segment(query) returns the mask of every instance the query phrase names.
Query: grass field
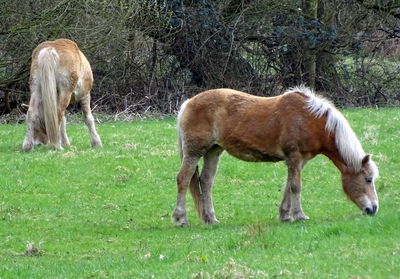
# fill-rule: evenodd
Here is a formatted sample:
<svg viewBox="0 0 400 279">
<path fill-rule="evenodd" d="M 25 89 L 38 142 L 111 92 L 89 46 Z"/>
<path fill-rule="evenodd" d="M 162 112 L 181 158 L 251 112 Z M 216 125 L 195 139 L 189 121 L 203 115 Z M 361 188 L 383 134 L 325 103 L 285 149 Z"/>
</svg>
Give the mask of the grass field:
<svg viewBox="0 0 400 279">
<path fill-rule="evenodd" d="M 400 109 L 359 109 L 344 111 L 366 151 L 372 153 L 380 169 L 381 176 L 376 182 L 381 208 L 376 217 L 366 217 L 345 197 L 341 189 L 339 172 L 328 159 L 320 155 L 306 166 L 303 175 L 303 209 L 312 220 L 295 223 L 280 223 L 277 218 L 282 186 L 286 178 L 286 169 L 284 163 L 245 163 L 223 154 L 214 190 L 216 214 L 221 223 L 213 226 L 204 226 L 195 214 L 189 194 L 189 228 L 177 228 L 170 221 L 176 198 L 175 178 L 179 165 L 176 143 L 175 118 L 130 122 L 110 122 L 97 125 L 105 147 L 95 150 L 89 148 L 89 137 L 83 124 L 74 124 L 67 126 L 72 146 L 62 151 L 52 151 L 44 146 L 29 153 L 22 152 L 21 147 L 26 125 L 10 124 L 0 126 L 0 278 L 400 278 L 400 189 L 399 185 L 400 159 Z"/>
</svg>

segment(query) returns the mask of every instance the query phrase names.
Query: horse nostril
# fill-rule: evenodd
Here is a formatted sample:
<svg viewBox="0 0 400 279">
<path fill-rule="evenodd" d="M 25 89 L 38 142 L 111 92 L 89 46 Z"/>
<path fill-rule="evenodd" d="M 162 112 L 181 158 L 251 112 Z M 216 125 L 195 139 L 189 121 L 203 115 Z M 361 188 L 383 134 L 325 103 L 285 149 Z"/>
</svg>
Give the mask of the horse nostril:
<svg viewBox="0 0 400 279">
<path fill-rule="evenodd" d="M 364 211 L 367 215 L 371 215 L 371 216 L 375 214 L 377 210 L 377 206 L 375 205 L 374 204 L 372 208 L 366 207 L 364 210 Z"/>
</svg>

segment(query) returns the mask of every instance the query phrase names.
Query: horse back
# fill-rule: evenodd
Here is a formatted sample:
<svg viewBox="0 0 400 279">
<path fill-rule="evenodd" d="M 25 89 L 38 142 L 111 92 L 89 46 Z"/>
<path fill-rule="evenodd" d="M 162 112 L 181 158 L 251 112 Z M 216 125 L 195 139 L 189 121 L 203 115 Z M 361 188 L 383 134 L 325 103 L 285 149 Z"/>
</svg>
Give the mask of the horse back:
<svg viewBox="0 0 400 279">
<path fill-rule="evenodd" d="M 54 49 L 57 54 L 59 58 L 59 67 L 70 72 L 77 72 L 80 67 L 80 62 L 79 49 L 77 45 L 73 41 L 66 39 L 60 39 L 53 41 L 47 41 L 43 42 L 36 47 L 33 52 L 32 57 L 32 70 L 37 66 L 37 62 L 39 54 L 42 50 L 49 48 L 50 49 Z"/>
<path fill-rule="evenodd" d="M 57 79 L 57 83 L 60 87 L 65 89 L 69 94 L 74 93 L 75 97 L 81 97 L 81 95 L 86 95 L 91 90 L 93 82 L 93 77 L 90 65 L 84 54 L 80 50 L 76 43 L 67 39 L 59 39 L 52 41 L 46 41 L 38 45 L 33 52 L 32 56 L 31 75 L 31 80 L 35 78 L 36 71 L 38 66 L 38 61 L 39 53 L 45 49 L 53 49 L 57 54 L 59 58 L 59 63 L 57 66 L 57 71 L 56 75 Z"/>
</svg>

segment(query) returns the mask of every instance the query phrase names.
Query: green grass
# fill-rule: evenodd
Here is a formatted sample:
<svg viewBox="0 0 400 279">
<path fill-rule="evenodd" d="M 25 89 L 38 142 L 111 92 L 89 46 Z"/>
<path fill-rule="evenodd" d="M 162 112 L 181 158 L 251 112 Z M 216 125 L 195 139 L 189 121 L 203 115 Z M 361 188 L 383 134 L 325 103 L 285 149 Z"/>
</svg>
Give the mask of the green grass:
<svg viewBox="0 0 400 279">
<path fill-rule="evenodd" d="M 103 123 L 97 126 L 104 144 L 103 148 L 94 150 L 89 147 L 89 136 L 83 124 L 68 125 L 68 130 L 72 146 L 64 151 L 51 151 L 44 146 L 26 154 L 20 150 L 25 131 L 25 125 L 0 125 L 0 278 L 398 278 L 400 274 L 400 189 L 398 183 L 400 160 L 400 109 L 359 109 L 344 111 L 367 152 L 372 152 L 382 174 L 376 183 L 381 207 L 376 217 L 364 217 L 355 206 L 346 199 L 341 189 L 339 172 L 328 159 L 320 155 L 306 166 L 303 175 L 303 209 L 312 220 L 290 224 L 278 222 L 277 216 L 286 169 L 283 163 L 246 163 L 223 154 L 214 190 L 215 210 L 221 224 L 213 226 L 203 225 L 196 216 L 191 198 L 188 194 L 189 228 L 177 228 L 170 221 L 176 198 L 175 176 L 179 168 L 174 119 Z"/>
</svg>

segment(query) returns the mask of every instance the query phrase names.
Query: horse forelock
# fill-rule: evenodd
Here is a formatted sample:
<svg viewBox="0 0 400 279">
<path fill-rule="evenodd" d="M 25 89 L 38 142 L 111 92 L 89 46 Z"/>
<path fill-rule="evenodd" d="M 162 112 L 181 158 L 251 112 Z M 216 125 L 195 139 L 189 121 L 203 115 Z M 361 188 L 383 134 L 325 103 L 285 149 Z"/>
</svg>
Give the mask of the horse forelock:
<svg viewBox="0 0 400 279">
<path fill-rule="evenodd" d="M 289 89 L 285 94 L 292 93 L 299 93 L 307 97 L 307 108 L 314 117 L 319 118 L 325 115 L 326 119 L 325 127 L 326 131 L 335 135 L 335 142 L 340 155 L 348 166 L 352 168 L 357 172 L 361 170 L 361 162 L 365 154 L 365 153 L 356 135 L 345 118 L 335 107 L 332 102 L 314 93 L 311 89 L 304 86 L 300 86 Z"/>
<path fill-rule="evenodd" d="M 368 165 L 370 170 L 372 174 L 372 177 L 375 179 L 379 177 L 379 172 L 378 168 L 375 163 L 374 161 L 370 160 L 369 159 Z"/>
</svg>

